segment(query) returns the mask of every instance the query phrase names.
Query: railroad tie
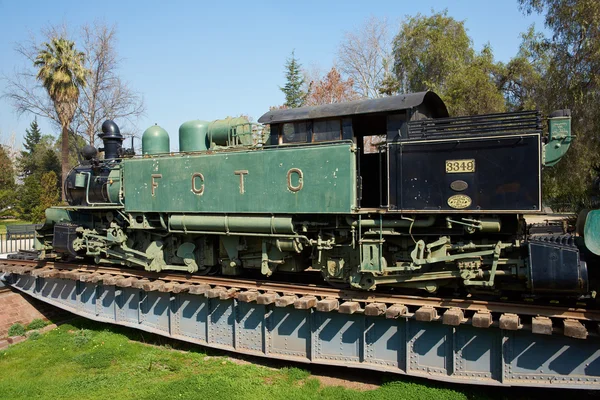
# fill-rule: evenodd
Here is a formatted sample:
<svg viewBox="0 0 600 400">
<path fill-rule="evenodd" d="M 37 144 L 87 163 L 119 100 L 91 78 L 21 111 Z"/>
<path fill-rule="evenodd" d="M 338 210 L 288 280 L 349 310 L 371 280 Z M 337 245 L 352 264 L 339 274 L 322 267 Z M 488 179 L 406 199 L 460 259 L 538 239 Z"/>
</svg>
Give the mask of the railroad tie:
<svg viewBox="0 0 600 400">
<path fill-rule="evenodd" d="M 194 286 L 189 284 L 176 283 L 172 291 L 177 294 L 180 293 L 184 293 L 189 292 L 190 288 Z"/>
<path fill-rule="evenodd" d="M 492 316 L 490 312 L 483 311 L 479 311 L 474 314 L 472 318 L 472 326 L 479 328 L 488 328 L 492 325 L 493 321 L 493 320 Z"/>
<path fill-rule="evenodd" d="M 158 291 L 164 293 L 172 292 L 172 291 L 176 284 L 175 282 L 168 282 L 158 288 Z"/>
<path fill-rule="evenodd" d="M 9 273 L 13 273 L 14 270 L 16 266 L 15 265 L 3 264 L 1 270 L 2 272 Z"/>
<path fill-rule="evenodd" d="M 197 285 L 193 285 L 189 290 L 190 295 L 191 294 L 198 295 L 206 295 L 208 291 L 211 287 L 207 284 L 201 284 Z"/>
<path fill-rule="evenodd" d="M 517 330 L 521 328 L 522 326 L 520 323 L 520 319 L 518 315 L 510 313 L 506 313 L 501 315 L 499 321 L 499 325 L 500 329 L 507 330 Z"/>
<path fill-rule="evenodd" d="M 118 276 L 108 275 L 103 278 L 103 285 L 110 286 L 114 286 L 116 283 L 118 279 L 122 278 L 122 276 Z"/>
<path fill-rule="evenodd" d="M 82 282 L 89 282 L 89 280 L 92 275 L 93 274 L 85 273 L 81 273 L 78 278 L 79 281 Z"/>
<path fill-rule="evenodd" d="M 317 311 L 324 312 L 331 312 L 331 311 L 339 309 L 339 301 L 336 299 L 323 299 L 319 301 L 318 301 L 316 305 L 316 307 Z"/>
<path fill-rule="evenodd" d="M 404 305 L 400 304 L 396 304 L 388 308 L 385 312 L 385 317 L 389 319 L 395 319 L 395 318 L 407 316 L 408 312 L 408 308 Z"/>
<path fill-rule="evenodd" d="M 347 301 L 339 305 L 339 309 L 338 312 L 344 314 L 353 314 L 362 311 L 360 305 L 360 303 L 356 302 Z"/>
<path fill-rule="evenodd" d="M 268 292 L 269 293 L 264 293 L 260 294 L 257 298 L 257 304 L 264 305 L 274 304 L 275 300 L 280 296 L 276 293 Z"/>
<path fill-rule="evenodd" d="M 434 307 L 428 306 L 423 306 L 418 309 L 415 313 L 415 318 L 417 321 L 428 322 L 438 319 L 438 316 L 437 311 Z"/>
<path fill-rule="evenodd" d="M 69 270 L 59 270 L 58 272 L 57 270 L 56 278 L 59 279 L 70 279 L 68 273 L 69 275 L 71 271 Z"/>
<path fill-rule="evenodd" d="M 464 313 L 462 309 L 453 307 L 445 311 L 442 317 L 442 323 L 446 325 L 457 326 L 467 321 L 468 320 L 464 317 Z"/>
<path fill-rule="evenodd" d="M 278 307 L 286 307 L 293 304 L 297 299 L 298 298 L 294 295 L 285 295 L 275 299 L 275 306 Z"/>
<path fill-rule="evenodd" d="M 98 283 L 102 281 L 104 276 L 104 275 L 99 273 L 95 273 L 88 279 L 90 279 L 89 282 L 94 283 Z"/>
<path fill-rule="evenodd" d="M 550 318 L 541 316 L 536 317 L 532 318 L 532 333 L 536 334 L 551 335 L 552 333 L 552 322 Z"/>
<path fill-rule="evenodd" d="M 366 316 L 379 316 L 387 313 L 387 308 L 386 304 L 382 303 L 371 303 L 367 305 L 366 304 L 364 312 Z M 389 318 L 393 318 L 395 317 L 391 317 Z"/>
<path fill-rule="evenodd" d="M 251 291 L 247 291 L 239 293 L 237 298 L 238 300 L 239 301 L 248 303 L 256 301 L 259 295 L 258 291 L 249 290 Z"/>
<path fill-rule="evenodd" d="M 58 277 L 59 271 L 54 269 L 49 269 L 42 277 L 50 279 L 54 279 Z"/>
<path fill-rule="evenodd" d="M 223 287 L 216 286 L 218 287 L 211 288 L 207 290 L 206 295 L 207 298 L 220 298 L 221 294 L 222 293 L 226 292 L 226 289 Z"/>
<path fill-rule="evenodd" d="M 44 268 L 40 268 L 33 270 L 31 273 L 32 276 L 37 277 L 41 277 L 41 275 L 48 269 Z"/>
<path fill-rule="evenodd" d="M 13 272 L 21 275 L 25 275 L 30 273 L 34 268 L 33 267 L 23 266 L 18 266 L 20 267 L 16 267 Z"/>
<path fill-rule="evenodd" d="M 294 308 L 297 309 L 308 309 L 316 307 L 317 302 L 317 298 L 313 296 L 303 296 L 295 301 L 294 304 Z"/>
<path fill-rule="evenodd" d="M 156 280 L 154 281 L 150 281 L 147 283 L 142 284 L 142 289 L 147 292 L 152 291 L 157 291 L 166 284 L 165 283 L 165 282 L 161 280 Z"/>
<path fill-rule="evenodd" d="M 124 288 L 127 288 L 132 286 L 135 279 L 136 278 L 131 277 L 127 277 L 125 278 L 121 278 L 116 281 L 116 286 Z"/>
<path fill-rule="evenodd" d="M 141 279 L 137 280 L 134 280 L 132 283 L 132 287 L 136 289 L 142 289 L 143 291 L 143 286 L 151 282 L 149 279 Z"/>
<path fill-rule="evenodd" d="M 568 337 L 579 339 L 586 339 L 588 335 L 588 332 L 586 328 L 580 321 L 572 319 L 566 319 L 563 321 L 564 327 L 564 335 Z"/>
<path fill-rule="evenodd" d="M 81 276 L 86 275 L 84 272 L 73 270 L 75 271 L 71 271 L 64 274 L 67 279 L 75 280 L 79 281 Z"/>
<path fill-rule="evenodd" d="M 220 293 L 219 298 L 221 300 L 226 300 L 230 299 L 235 298 L 239 290 L 236 288 L 232 288 L 225 290 L 226 291 Z"/>
</svg>

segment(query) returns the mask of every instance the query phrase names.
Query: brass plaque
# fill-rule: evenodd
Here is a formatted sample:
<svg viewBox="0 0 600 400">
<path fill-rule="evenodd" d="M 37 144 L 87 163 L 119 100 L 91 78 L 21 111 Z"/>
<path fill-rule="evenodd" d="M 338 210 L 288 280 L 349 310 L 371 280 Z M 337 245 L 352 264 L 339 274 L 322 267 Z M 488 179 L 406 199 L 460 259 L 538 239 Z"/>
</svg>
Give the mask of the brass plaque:
<svg viewBox="0 0 600 400">
<path fill-rule="evenodd" d="M 460 160 L 445 160 L 445 167 L 446 173 L 470 173 L 475 172 L 475 159 L 462 159 Z"/>
<path fill-rule="evenodd" d="M 471 198 L 468 196 L 460 194 L 456 195 L 454 195 L 450 197 L 447 201 L 448 205 L 453 208 L 456 209 L 462 209 L 466 208 L 470 206 L 472 202 Z"/>
<path fill-rule="evenodd" d="M 453 181 L 450 185 L 451 189 L 455 191 L 463 191 L 467 189 L 468 187 L 468 183 L 462 180 L 455 180 L 457 181 Z"/>
</svg>

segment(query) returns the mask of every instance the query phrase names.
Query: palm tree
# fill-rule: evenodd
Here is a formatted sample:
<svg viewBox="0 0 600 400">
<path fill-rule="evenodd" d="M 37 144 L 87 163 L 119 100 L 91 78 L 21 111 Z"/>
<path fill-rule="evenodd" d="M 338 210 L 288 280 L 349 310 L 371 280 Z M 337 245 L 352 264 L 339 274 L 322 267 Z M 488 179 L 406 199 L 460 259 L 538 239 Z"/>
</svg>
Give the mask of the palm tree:
<svg viewBox="0 0 600 400">
<path fill-rule="evenodd" d="M 69 171 L 69 127 L 73 119 L 78 105 L 79 93 L 79 88 L 86 86 L 86 78 L 89 72 L 84 66 L 84 53 L 75 50 L 75 43 L 63 37 L 54 38 L 48 43 L 44 43 L 34 62 L 34 66 L 39 68 L 37 75 L 52 101 L 61 126 L 61 144 L 62 172 L 61 181 L 63 185 Z M 62 189 L 62 199 L 65 200 L 65 193 Z"/>
</svg>

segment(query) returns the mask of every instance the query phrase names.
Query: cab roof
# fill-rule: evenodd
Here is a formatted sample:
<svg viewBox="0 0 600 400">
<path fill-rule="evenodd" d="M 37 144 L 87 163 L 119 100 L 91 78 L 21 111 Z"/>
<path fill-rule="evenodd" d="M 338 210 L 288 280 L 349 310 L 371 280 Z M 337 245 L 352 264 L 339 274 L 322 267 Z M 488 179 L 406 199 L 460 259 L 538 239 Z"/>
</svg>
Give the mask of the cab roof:
<svg viewBox="0 0 600 400">
<path fill-rule="evenodd" d="M 348 102 L 287 109 L 272 110 L 261 116 L 258 120 L 259 123 L 268 124 L 306 120 L 377 113 L 403 110 L 410 109 L 424 105 L 430 112 L 433 118 L 443 118 L 449 116 L 446 106 L 440 97 L 435 93 L 431 91 L 420 92 L 405 94 L 374 99 L 367 99 Z"/>
</svg>

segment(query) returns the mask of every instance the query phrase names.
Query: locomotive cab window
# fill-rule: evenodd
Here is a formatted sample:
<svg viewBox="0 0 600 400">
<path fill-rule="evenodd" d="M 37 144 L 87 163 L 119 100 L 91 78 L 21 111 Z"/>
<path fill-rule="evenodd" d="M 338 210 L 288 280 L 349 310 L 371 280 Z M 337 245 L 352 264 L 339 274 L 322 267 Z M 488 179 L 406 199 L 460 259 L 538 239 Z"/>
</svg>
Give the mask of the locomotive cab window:
<svg viewBox="0 0 600 400">
<path fill-rule="evenodd" d="M 308 136 L 307 122 L 298 122 L 296 123 L 284 123 L 282 128 L 281 139 L 281 143 L 306 143 Z"/>
<path fill-rule="evenodd" d="M 338 119 L 332 119 L 328 120 L 319 120 L 313 122 L 313 131 L 312 140 L 313 142 L 332 141 L 341 139 L 341 121 Z"/>
</svg>

